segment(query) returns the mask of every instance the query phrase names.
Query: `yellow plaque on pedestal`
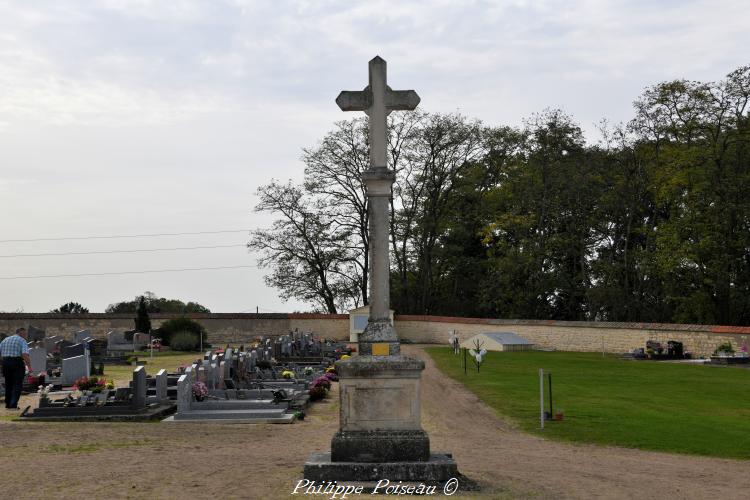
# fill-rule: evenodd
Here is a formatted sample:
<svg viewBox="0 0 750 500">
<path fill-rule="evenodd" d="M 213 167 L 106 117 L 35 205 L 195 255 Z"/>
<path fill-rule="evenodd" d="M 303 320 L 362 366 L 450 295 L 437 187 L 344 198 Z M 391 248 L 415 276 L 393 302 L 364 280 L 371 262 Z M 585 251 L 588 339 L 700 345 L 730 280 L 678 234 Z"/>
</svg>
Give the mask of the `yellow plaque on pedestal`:
<svg viewBox="0 0 750 500">
<path fill-rule="evenodd" d="M 389 349 L 389 343 L 372 343 L 372 356 L 387 356 L 390 354 Z"/>
</svg>

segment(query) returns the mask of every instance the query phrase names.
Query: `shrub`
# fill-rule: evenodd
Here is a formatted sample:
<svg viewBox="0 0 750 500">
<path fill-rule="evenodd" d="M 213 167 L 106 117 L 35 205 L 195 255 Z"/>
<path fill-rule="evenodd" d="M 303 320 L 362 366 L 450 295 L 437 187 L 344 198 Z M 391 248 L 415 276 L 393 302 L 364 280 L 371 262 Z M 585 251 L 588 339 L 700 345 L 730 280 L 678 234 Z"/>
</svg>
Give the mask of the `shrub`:
<svg viewBox="0 0 750 500">
<path fill-rule="evenodd" d="M 172 340 L 178 333 L 187 332 L 191 332 L 198 340 L 197 349 L 200 344 L 201 334 L 203 337 L 203 343 L 206 347 L 206 332 L 203 326 L 198 322 L 188 318 L 180 317 L 182 318 L 174 318 L 164 322 L 157 331 L 162 341 L 162 345 L 172 347 Z"/>
<path fill-rule="evenodd" d="M 723 352 L 728 354 L 732 354 L 735 352 L 730 341 L 719 345 L 714 352 L 714 355 L 717 355 Z"/>
<path fill-rule="evenodd" d="M 174 333 L 171 340 L 171 348 L 175 351 L 195 351 L 199 349 L 200 345 L 200 337 L 193 332 L 189 331 L 183 331 Z"/>
</svg>

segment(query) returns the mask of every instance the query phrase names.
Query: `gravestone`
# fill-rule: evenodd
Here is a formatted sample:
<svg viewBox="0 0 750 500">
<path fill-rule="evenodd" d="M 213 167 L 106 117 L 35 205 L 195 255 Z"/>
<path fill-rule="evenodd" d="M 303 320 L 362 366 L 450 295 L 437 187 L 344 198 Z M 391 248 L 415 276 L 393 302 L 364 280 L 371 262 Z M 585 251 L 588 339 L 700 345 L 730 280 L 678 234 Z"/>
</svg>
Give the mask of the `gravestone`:
<svg viewBox="0 0 750 500">
<path fill-rule="evenodd" d="M 35 342 L 40 341 L 44 339 L 46 335 L 45 330 L 36 327 L 30 324 L 27 329 L 27 342 Z"/>
<path fill-rule="evenodd" d="M 62 359 L 65 359 L 84 355 L 86 351 L 86 347 L 84 343 L 75 343 L 77 344 L 70 345 L 61 349 L 61 355 Z"/>
<path fill-rule="evenodd" d="M 91 337 L 91 332 L 88 330 L 81 330 L 74 333 L 74 342 L 77 343 L 81 343 L 86 339 L 90 337 Z"/>
<path fill-rule="evenodd" d="M 147 378 L 146 371 L 144 366 L 139 366 L 134 369 L 131 385 L 132 396 L 132 408 L 137 409 L 146 406 L 147 386 Z"/>
<path fill-rule="evenodd" d="M 215 363 L 211 363 L 207 372 L 207 378 L 206 385 L 211 389 L 219 389 L 219 381 L 221 378 L 221 373 L 220 366 Z M 223 361 L 219 362 L 223 364 Z"/>
<path fill-rule="evenodd" d="M 149 334 L 139 332 L 135 332 L 133 336 L 133 345 L 137 348 L 145 346 L 149 344 L 150 338 Z"/>
<path fill-rule="evenodd" d="M 68 347 L 74 345 L 73 343 L 65 339 L 60 339 L 55 345 L 54 350 L 62 356 L 63 351 Z"/>
<path fill-rule="evenodd" d="M 29 348 L 29 354 L 31 366 L 31 372 L 35 374 L 46 372 L 47 368 L 47 348 L 42 347 Z"/>
<path fill-rule="evenodd" d="M 43 342 L 44 348 L 49 352 L 51 352 L 55 350 L 56 343 L 62 340 L 62 337 L 58 336 L 51 336 L 43 338 Z"/>
<path fill-rule="evenodd" d="M 192 392 L 193 376 L 193 366 L 185 368 L 185 371 L 178 380 L 177 389 L 177 402 L 178 412 L 182 412 L 189 411 L 193 396 Z"/>
<path fill-rule="evenodd" d="M 164 404 L 168 403 L 168 375 L 166 369 L 162 369 L 156 374 L 155 379 L 156 397 L 158 404 Z"/>
<path fill-rule="evenodd" d="M 221 361 L 218 367 L 215 367 L 214 388 L 222 389 L 226 386 L 224 380 L 229 377 L 224 376 L 228 370 L 226 361 Z"/>
<path fill-rule="evenodd" d="M 122 344 L 131 343 L 126 340 L 124 332 L 120 331 L 111 331 L 106 334 L 108 344 L 113 345 L 118 344 Z"/>
<path fill-rule="evenodd" d="M 90 374 L 90 363 L 88 354 L 76 356 L 62 359 L 61 368 L 61 377 L 60 381 L 61 385 L 66 386 L 72 385 L 78 379 L 82 377 L 88 377 Z"/>
<path fill-rule="evenodd" d="M 86 338 L 83 342 L 88 350 L 91 357 L 100 358 L 106 354 L 107 346 L 108 345 L 106 340 L 93 338 Z"/>
<path fill-rule="evenodd" d="M 399 339 L 390 318 L 389 209 L 395 175 L 387 166 L 387 115 L 393 110 L 414 110 L 420 99 L 414 90 L 394 91 L 387 85 L 386 62 L 378 56 L 369 62 L 369 85 L 362 91 L 342 91 L 335 101 L 343 111 L 365 111 L 368 116 L 370 159 L 369 169 L 361 175 L 368 196 L 371 274 L 370 279 L 370 311 L 367 325 L 358 338 L 359 356 L 336 362 L 340 392 L 340 428 L 331 441 L 331 453 L 314 453 L 305 465 L 304 474 L 306 479 L 318 481 L 405 481 L 444 482 L 458 475 L 456 464 L 449 455 L 431 454 L 429 438 L 421 427 L 420 380 L 424 362 L 401 355 Z M 307 352 L 311 344 L 310 334 L 303 334 L 303 353 Z"/>
</svg>

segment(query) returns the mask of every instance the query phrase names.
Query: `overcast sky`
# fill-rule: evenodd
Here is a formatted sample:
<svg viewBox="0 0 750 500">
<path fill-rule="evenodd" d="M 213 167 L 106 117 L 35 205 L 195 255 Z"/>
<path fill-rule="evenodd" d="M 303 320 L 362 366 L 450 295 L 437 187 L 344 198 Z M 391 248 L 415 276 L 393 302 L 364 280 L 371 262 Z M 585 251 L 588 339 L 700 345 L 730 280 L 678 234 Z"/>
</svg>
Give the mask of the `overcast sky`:
<svg viewBox="0 0 750 500">
<path fill-rule="evenodd" d="M 302 179 L 301 148 L 313 146 L 337 121 L 355 116 L 339 111 L 333 100 L 341 89 L 358 90 L 367 85 L 367 61 L 377 54 L 387 60 L 391 88 L 418 90 L 423 110 L 438 112 L 458 111 L 491 125 L 520 125 L 524 118 L 547 107 L 560 107 L 572 115 L 593 138 L 594 124 L 603 119 L 626 122 L 632 115 L 632 102 L 645 87 L 669 79 L 717 80 L 736 67 L 750 63 L 750 7 L 747 1 L 424 1 L 217 1 L 157 0 L 0 1 L 0 241 L 0 311 L 45 312 L 73 299 L 95 312 L 148 290 L 165 297 L 197 301 L 217 312 L 309 310 L 307 304 L 284 303 L 262 282 L 263 271 L 255 268 L 57 278 L 5 279 L 19 277 L 256 265 L 256 257 L 246 251 L 247 229 L 269 224 L 252 212 L 257 187 L 272 179 Z M 10 242 L 6 240 L 218 231 L 236 232 L 136 238 Z M 114 254 L 14 257 L 8 255 L 197 247 L 221 248 Z"/>
</svg>

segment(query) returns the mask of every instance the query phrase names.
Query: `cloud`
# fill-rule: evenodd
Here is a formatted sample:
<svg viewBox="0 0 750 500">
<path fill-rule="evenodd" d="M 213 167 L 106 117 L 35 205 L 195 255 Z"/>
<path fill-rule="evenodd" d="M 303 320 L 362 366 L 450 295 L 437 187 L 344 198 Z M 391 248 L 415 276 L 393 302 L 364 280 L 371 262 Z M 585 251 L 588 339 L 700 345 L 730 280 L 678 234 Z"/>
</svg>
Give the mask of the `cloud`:
<svg viewBox="0 0 750 500">
<path fill-rule="evenodd" d="M 315 144 L 336 122 L 356 115 L 340 113 L 333 100 L 341 89 L 357 90 L 367 85 L 367 61 L 377 53 L 387 60 L 392 88 L 418 90 L 424 110 L 446 112 L 458 110 L 489 125 L 520 125 L 524 118 L 547 107 L 562 107 L 590 133 L 602 117 L 617 122 L 632 117 L 631 103 L 646 86 L 676 78 L 715 80 L 748 61 L 747 0 L 615 1 L 575 0 L 459 1 L 377 0 L 354 2 L 347 0 L 286 1 L 268 0 L 103 0 L 95 3 L 72 0 L 0 0 L 0 138 L 3 142 L 0 208 L 8 235 L 110 234 L 257 226 L 267 223 L 252 212 L 252 193 L 272 177 L 301 178 L 300 150 Z M 267 299 L 274 296 L 254 271 L 240 280 L 221 276 L 201 278 L 201 293 L 171 276 L 149 276 L 149 282 L 71 280 L 41 291 L 39 284 L 19 282 L 0 295 L 0 309 L 46 310 L 76 297 L 96 309 L 148 289 L 199 300 L 218 310 L 243 310 L 259 302 L 280 311 L 305 307 Z M 50 274 L 61 274 L 59 266 L 86 269 L 90 262 L 24 262 L 30 275 L 38 265 Z M 134 258 L 123 263 L 100 262 L 95 271 L 154 268 L 151 262 Z M 185 267 L 209 266 L 214 256 L 183 256 Z M 14 263 L 0 262 L 0 275 L 15 274 Z M 255 260 L 243 253 L 232 264 Z"/>
</svg>

